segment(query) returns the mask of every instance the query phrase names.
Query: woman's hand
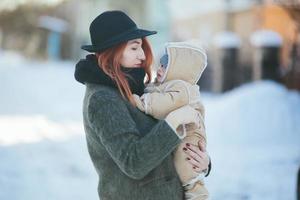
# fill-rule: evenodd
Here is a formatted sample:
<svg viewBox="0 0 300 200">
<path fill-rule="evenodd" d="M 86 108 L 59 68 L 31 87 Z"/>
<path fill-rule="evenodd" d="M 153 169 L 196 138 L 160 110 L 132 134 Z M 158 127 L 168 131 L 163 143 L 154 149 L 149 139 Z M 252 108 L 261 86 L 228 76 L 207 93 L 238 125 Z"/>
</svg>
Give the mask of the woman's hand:
<svg viewBox="0 0 300 200">
<path fill-rule="evenodd" d="M 187 156 L 186 160 L 192 165 L 195 172 L 200 173 L 204 170 L 208 169 L 209 161 L 209 157 L 204 144 L 199 141 L 198 143 L 199 147 L 189 143 L 186 143 L 184 149 L 183 147 L 183 151 L 187 154 Z"/>
</svg>

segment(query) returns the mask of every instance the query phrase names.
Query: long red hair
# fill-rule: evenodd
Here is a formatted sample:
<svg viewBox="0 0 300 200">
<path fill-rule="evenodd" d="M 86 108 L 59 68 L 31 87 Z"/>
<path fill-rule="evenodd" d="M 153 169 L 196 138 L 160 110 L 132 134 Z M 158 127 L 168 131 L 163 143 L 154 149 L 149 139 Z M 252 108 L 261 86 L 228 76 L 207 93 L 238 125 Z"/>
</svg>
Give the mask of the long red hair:
<svg viewBox="0 0 300 200">
<path fill-rule="evenodd" d="M 100 53 L 96 53 L 96 55 L 98 59 L 98 66 L 112 79 L 116 82 L 119 91 L 123 97 L 130 101 L 132 105 L 136 105 L 133 99 L 133 96 L 126 78 L 127 75 L 121 70 L 121 66 L 120 62 L 123 53 L 127 44 L 127 42 L 123 42 L 106 50 L 105 51 Z M 146 38 L 142 38 L 142 48 L 145 54 L 146 59 L 142 62 L 141 66 L 145 71 L 147 78 L 146 83 L 149 83 L 151 80 L 151 65 L 153 61 L 153 55 L 150 44 Z"/>
</svg>

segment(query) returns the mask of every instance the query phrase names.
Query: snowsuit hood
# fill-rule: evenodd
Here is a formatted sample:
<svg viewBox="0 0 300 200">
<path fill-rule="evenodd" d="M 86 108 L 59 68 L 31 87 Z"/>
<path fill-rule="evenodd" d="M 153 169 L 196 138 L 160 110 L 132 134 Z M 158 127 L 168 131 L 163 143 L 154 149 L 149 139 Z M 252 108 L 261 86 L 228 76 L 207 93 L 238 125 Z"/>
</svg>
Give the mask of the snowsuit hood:
<svg viewBox="0 0 300 200">
<path fill-rule="evenodd" d="M 163 78 L 163 82 L 174 80 L 183 80 L 188 82 L 192 84 L 196 84 L 200 78 L 203 72 L 207 65 L 207 56 L 204 49 L 199 45 L 199 42 L 193 41 L 189 41 L 187 42 L 172 42 L 166 44 L 166 51 L 168 55 L 168 64 Z"/>
</svg>

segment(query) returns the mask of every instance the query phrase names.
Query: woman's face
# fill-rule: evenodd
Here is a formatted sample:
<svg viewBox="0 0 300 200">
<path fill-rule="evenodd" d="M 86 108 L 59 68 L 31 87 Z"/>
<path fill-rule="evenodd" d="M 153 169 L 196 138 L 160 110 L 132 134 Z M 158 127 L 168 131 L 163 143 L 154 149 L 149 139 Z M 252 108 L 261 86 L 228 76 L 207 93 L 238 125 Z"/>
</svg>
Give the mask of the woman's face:
<svg viewBox="0 0 300 200">
<path fill-rule="evenodd" d="M 128 41 L 124 51 L 120 62 L 123 67 L 130 68 L 137 68 L 141 67 L 143 61 L 146 59 L 144 51 L 142 48 L 142 39 L 134 39 L 129 41 Z"/>
</svg>

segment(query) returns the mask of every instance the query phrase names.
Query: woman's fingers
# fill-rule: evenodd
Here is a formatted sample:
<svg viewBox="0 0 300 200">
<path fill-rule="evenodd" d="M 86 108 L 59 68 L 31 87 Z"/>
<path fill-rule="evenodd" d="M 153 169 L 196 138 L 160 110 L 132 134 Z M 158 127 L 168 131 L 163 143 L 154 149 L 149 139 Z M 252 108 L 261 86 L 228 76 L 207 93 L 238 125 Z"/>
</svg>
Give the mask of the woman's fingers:
<svg viewBox="0 0 300 200">
<path fill-rule="evenodd" d="M 204 164 L 201 164 L 201 163 L 189 158 L 185 159 L 193 166 L 193 170 L 198 173 L 200 173 L 200 172 L 204 170 L 200 167 Z"/>
<path fill-rule="evenodd" d="M 186 151 L 186 153 L 189 153 L 190 152 L 191 156 L 194 156 L 195 158 L 202 157 L 198 159 L 198 160 L 202 158 L 205 158 L 206 154 L 207 153 L 202 152 L 199 148 L 199 147 L 189 143 L 186 143 L 186 147 L 189 151 Z"/>
<path fill-rule="evenodd" d="M 195 161 L 200 162 L 201 158 L 201 155 L 200 155 L 189 147 L 184 147 L 183 150 L 188 156 L 189 157 L 190 157 L 195 160 Z"/>
<path fill-rule="evenodd" d="M 208 152 L 203 152 L 199 149 L 202 148 L 188 143 L 186 143 L 186 145 L 183 149 L 183 150 L 187 155 L 187 161 L 191 164 L 192 164 L 194 168 L 193 168 L 195 172 L 200 172 L 203 170 L 207 169 L 209 162 L 209 157 L 207 153 Z"/>
</svg>

